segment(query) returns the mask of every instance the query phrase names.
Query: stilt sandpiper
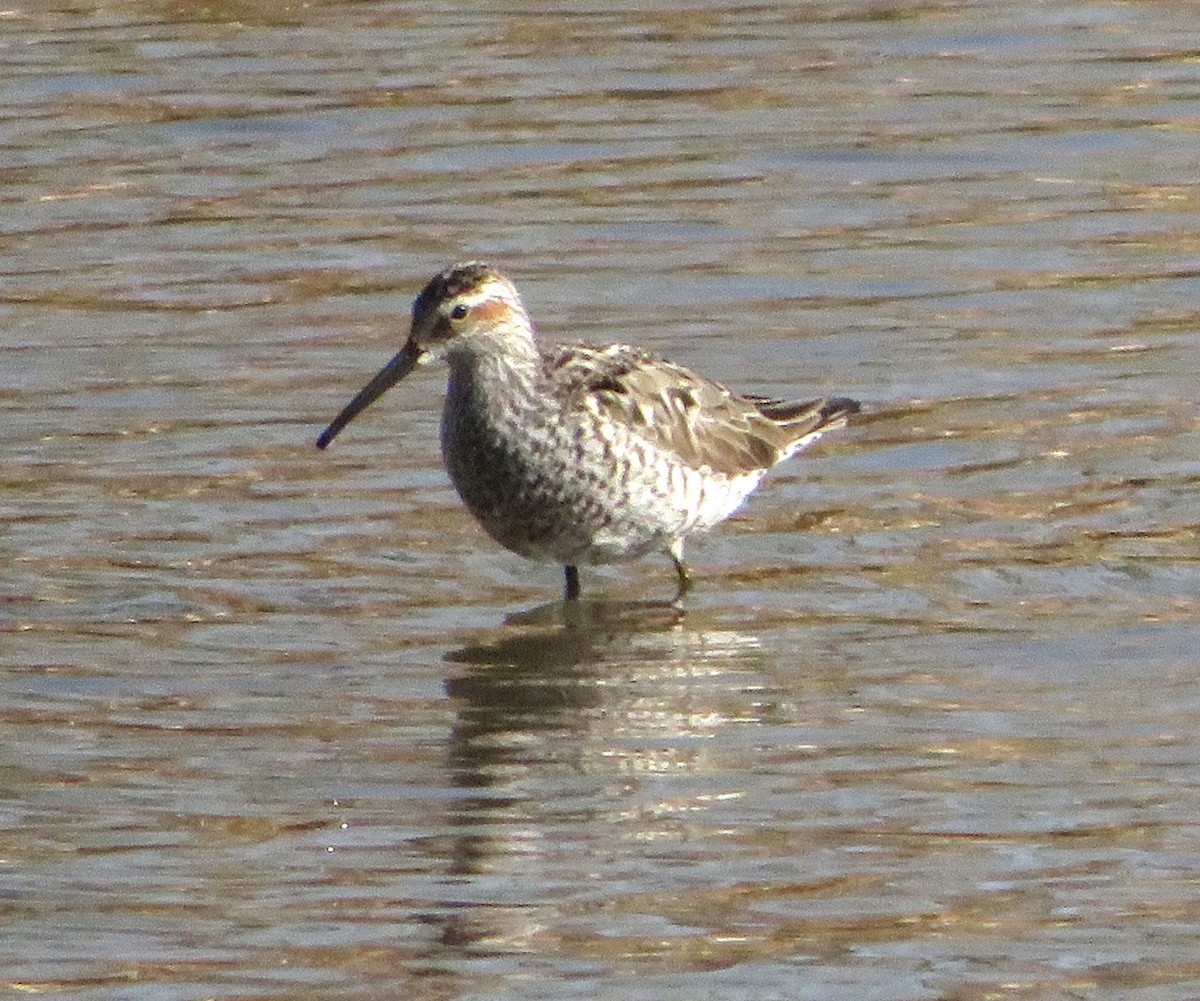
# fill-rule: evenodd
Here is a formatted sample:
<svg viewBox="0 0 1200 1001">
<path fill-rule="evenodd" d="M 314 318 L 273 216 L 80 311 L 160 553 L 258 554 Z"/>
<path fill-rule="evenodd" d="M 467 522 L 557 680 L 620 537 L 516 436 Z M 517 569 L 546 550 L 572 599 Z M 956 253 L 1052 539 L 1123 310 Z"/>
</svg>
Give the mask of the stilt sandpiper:
<svg viewBox="0 0 1200 1001">
<path fill-rule="evenodd" d="M 417 366 L 444 356 L 451 370 L 441 424 L 441 447 L 451 479 L 469 510 L 496 542 L 525 557 L 564 565 L 566 599 L 580 596 L 578 566 L 629 560 L 660 549 L 673 559 L 680 598 L 691 586 L 690 572 L 683 560 L 683 541 L 731 516 L 768 471 L 826 432 L 842 427 L 860 404 L 842 397 L 796 402 L 739 395 L 680 366 L 628 346 L 540 345 L 515 285 L 487 264 L 467 261 L 447 268 L 427 284 L 413 304 L 411 331 L 402 349 L 347 405 L 316 440 L 324 449 L 349 421 Z"/>
</svg>

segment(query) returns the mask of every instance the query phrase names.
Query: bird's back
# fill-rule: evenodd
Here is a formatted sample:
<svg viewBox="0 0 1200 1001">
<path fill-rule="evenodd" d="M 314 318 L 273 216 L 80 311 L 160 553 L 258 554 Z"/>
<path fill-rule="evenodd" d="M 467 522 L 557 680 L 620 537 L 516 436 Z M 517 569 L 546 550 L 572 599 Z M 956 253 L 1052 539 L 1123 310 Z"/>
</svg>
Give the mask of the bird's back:
<svg viewBox="0 0 1200 1001">
<path fill-rule="evenodd" d="M 828 431 L 842 427 L 860 405 L 847 398 L 816 399 L 800 402 L 737 394 L 685 368 L 625 344 L 600 347 L 569 345 L 551 349 L 543 355 L 547 380 L 564 408 L 585 410 L 596 420 L 621 426 L 680 463 L 719 477 L 737 477 L 767 470 Z"/>
</svg>

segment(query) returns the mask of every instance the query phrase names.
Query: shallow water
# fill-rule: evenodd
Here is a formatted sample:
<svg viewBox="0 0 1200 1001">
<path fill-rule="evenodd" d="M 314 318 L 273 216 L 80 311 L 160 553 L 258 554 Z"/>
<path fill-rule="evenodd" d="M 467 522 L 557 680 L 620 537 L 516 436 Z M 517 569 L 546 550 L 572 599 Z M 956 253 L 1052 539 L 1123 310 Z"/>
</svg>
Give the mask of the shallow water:
<svg viewBox="0 0 1200 1001">
<path fill-rule="evenodd" d="M 670 13 L 564 3 L 490 15 L 458 3 L 15 4 L 2 14 L 0 391 L 6 458 L 0 489 L 0 918 L 0 981 L 13 993 L 144 1000 L 220 997 L 977 999 L 1001 997 L 1183 1000 L 1200 996 L 1200 686 L 1197 682 L 1197 296 L 1196 79 L 1188 3 L 677 4 Z M 314 436 L 403 339 L 410 299 L 432 272 L 460 257 L 489 258 L 516 280 L 547 337 L 634 341 L 750 392 L 855 395 L 868 413 L 774 475 L 741 514 L 691 551 L 699 583 L 680 613 L 635 604 L 671 592 L 666 559 L 584 572 L 586 603 L 564 611 L 559 568 L 530 566 L 484 539 L 449 488 L 435 448 L 442 374 L 414 375 L 320 454 Z"/>
</svg>

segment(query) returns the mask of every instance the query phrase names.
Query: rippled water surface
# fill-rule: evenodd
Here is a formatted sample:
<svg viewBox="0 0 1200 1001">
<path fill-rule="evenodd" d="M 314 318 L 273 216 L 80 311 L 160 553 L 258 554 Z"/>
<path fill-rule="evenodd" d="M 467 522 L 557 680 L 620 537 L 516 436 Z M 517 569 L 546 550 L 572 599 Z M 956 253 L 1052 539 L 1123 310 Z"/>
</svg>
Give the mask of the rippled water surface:
<svg viewBox="0 0 1200 1001">
<path fill-rule="evenodd" d="M 5 453 L 0 483 L 0 986 L 13 994 L 127 999 L 274 998 L 932 999 L 1087 998 L 1181 1001 L 1200 996 L 1200 712 L 1197 531 L 1200 225 L 1193 4 L 918 2 L 620 4 L 296 2 L 16 2 L 0 13 L 0 415 Z M 679 612 L 631 603 L 671 592 L 666 559 L 585 571 L 582 607 L 563 609 L 559 568 L 526 564 L 484 538 L 449 488 L 435 444 L 444 373 L 417 373 L 319 454 L 314 436 L 405 336 L 410 299 L 432 272 L 463 256 L 490 259 L 515 279 L 547 337 L 634 341 L 747 391 L 789 396 L 843 392 L 865 401 L 865 415 L 774 475 L 744 511 L 691 551 L 699 585 Z"/>
</svg>

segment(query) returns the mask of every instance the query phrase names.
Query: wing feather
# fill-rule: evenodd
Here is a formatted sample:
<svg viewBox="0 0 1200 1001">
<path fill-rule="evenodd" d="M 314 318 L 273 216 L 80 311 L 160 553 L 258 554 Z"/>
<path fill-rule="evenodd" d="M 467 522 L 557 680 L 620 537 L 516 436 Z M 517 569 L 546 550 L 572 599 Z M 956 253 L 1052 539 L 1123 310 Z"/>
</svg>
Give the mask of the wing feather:
<svg viewBox="0 0 1200 1001">
<path fill-rule="evenodd" d="M 586 408 L 602 419 L 618 422 L 656 447 L 674 453 L 686 464 L 732 476 L 768 469 L 826 431 L 843 426 L 848 414 L 858 409 L 854 401 L 839 398 L 794 402 L 735 394 L 723 386 L 658 357 L 621 344 L 602 348 L 574 345 L 550 351 L 546 356 L 547 374 L 568 407 Z"/>
</svg>

